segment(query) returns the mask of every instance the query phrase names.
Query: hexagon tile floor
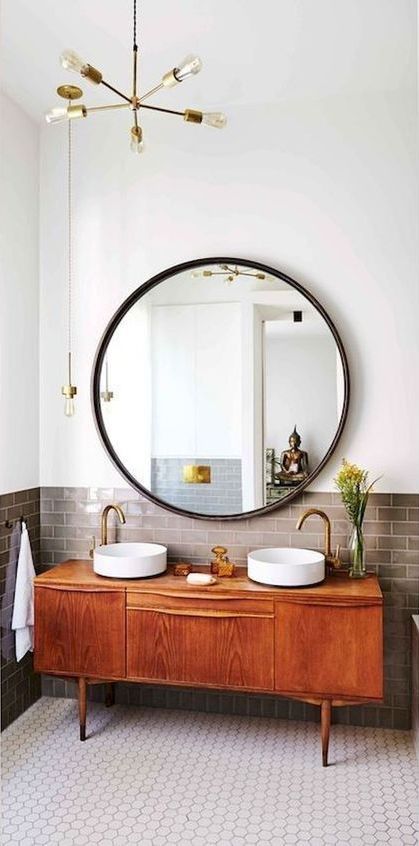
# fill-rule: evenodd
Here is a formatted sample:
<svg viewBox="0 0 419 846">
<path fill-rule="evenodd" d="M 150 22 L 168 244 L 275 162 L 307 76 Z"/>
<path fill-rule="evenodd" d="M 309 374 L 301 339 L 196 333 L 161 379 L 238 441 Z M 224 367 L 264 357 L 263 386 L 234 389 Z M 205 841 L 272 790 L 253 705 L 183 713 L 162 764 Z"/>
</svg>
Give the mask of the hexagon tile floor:
<svg viewBox="0 0 419 846">
<path fill-rule="evenodd" d="M 414 814 L 417 796 L 415 784 L 416 764 L 408 732 L 338 726 L 332 728 L 330 768 L 321 768 L 318 725 L 308 723 L 118 706 L 108 709 L 98 704 L 89 704 L 87 743 L 78 741 L 77 704 L 70 700 L 42 698 L 6 730 L 3 736 L 3 778 L 4 820 L 2 845 L 34 846 L 38 844 L 80 844 L 166 846 L 173 844 L 244 846 L 248 844 L 309 844 L 315 846 L 330 844 L 412 846 L 418 842 Z"/>
</svg>

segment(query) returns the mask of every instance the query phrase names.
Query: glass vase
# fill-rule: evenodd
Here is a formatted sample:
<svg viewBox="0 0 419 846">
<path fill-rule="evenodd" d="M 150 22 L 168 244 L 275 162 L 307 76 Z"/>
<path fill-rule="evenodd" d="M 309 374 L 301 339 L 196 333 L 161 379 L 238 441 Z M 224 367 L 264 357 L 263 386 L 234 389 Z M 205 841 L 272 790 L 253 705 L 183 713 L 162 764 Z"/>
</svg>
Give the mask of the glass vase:
<svg viewBox="0 0 419 846">
<path fill-rule="evenodd" d="M 366 562 L 365 545 L 363 531 L 361 526 L 354 525 L 348 542 L 349 558 L 349 577 L 358 579 L 366 577 Z"/>
</svg>

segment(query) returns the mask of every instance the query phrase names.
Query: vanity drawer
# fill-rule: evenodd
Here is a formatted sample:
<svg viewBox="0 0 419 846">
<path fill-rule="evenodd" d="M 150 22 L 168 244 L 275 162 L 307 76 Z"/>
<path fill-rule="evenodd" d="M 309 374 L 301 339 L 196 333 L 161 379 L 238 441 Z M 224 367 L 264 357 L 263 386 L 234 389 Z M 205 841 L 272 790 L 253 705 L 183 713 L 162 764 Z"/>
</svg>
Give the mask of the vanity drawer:
<svg viewBox="0 0 419 846">
<path fill-rule="evenodd" d="M 127 675 L 129 679 L 148 680 L 194 685 L 262 690 L 273 690 L 274 618 L 270 612 L 270 603 L 253 604 L 244 600 L 201 600 L 194 598 L 151 596 L 135 594 L 135 602 L 144 601 L 143 607 L 127 607 Z"/>
<path fill-rule="evenodd" d="M 255 598 L 219 597 L 197 595 L 196 588 L 192 594 L 173 595 L 144 593 L 131 591 L 127 591 L 127 608 L 134 609 L 153 610 L 186 616 L 219 617 L 274 617 L 274 601 Z"/>
</svg>

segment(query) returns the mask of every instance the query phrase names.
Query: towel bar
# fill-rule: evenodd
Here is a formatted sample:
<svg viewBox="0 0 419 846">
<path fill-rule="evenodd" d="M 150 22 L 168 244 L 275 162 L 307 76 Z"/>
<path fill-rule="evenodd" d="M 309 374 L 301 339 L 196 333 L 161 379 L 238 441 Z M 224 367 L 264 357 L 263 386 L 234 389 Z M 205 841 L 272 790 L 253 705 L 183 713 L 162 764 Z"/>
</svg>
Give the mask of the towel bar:
<svg viewBox="0 0 419 846">
<path fill-rule="evenodd" d="M 26 521 L 25 517 L 23 515 L 13 520 L 6 520 L 4 526 L 8 529 L 12 529 L 14 526 L 16 522 L 20 521 L 21 523 Z"/>
</svg>

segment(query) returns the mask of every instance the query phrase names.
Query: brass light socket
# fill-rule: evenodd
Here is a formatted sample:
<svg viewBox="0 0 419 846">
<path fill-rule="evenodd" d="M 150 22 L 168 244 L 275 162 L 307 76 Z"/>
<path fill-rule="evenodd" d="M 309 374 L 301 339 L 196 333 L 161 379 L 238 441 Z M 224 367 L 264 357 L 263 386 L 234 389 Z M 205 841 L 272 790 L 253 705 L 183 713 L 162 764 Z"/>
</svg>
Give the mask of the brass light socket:
<svg viewBox="0 0 419 846">
<path fill-rule="evenodd" d="M 186 109 L 184 113 L 184 119 L 186 122 L 190 122 L 198 124 L 202 124 L 203 112 L 191 109 Z"/>
<path fill-rule="evenodd" d="M 79 118 L 87 116 L 87 111 L 86 107 L 82 104 L 75 104 L 77 105 L 68 106 L 67 110 L 68 118 L 73 119 Z"/>
<path fill-rule="evenodd" d="M 138 143 L 141 143 L 142 141 L 143 136 L 142 129 L 138 124 L 137 126 L 133 126 L 131 129 L 131 135 L 133 140 L 138 140 Z"/>
<path fill-rule="evenodd" d="M 68 399 L 72 399 L 77 393 L 77 387 L 70 384 L 62 386 L 62 395 L 66 397 Z"/>
<path fill-rule="evenodd" d="M 168 87 L 173 87 L 179 83 L 175 75 L 176 68 L 175 68 L 165 73 L 162 78 L 162 82 L 163 86 Z"/>
<path fill-rule="evenodd" d="M 95 84 L 99 84 L 102 82 L 103 76 L 101 72 L 89 64 L 87 64 L 82 68 L 81 73 L 83 77 L 88 79 Z"/>
<path fill-rule="evenodd" d="M 101 395 L 101 399 L 105 402 L 109 402 L 113 399 L 114 395 L 113 391 L 109 391 L 107 388 L 105 391 L 101 392 L 100 397 Z"/>
<path fill-rule="evenodd" d="M 184 465 L 183 470 L 183 482 L 188 483 L 201 484 L 199 483 L 210 484 L 211 482 L 211 467 L 204 465 Z"/>
</svg>

